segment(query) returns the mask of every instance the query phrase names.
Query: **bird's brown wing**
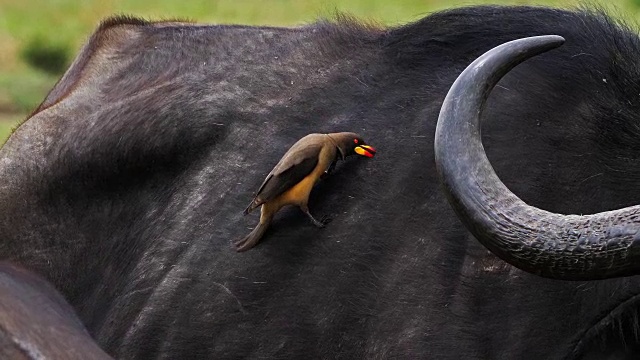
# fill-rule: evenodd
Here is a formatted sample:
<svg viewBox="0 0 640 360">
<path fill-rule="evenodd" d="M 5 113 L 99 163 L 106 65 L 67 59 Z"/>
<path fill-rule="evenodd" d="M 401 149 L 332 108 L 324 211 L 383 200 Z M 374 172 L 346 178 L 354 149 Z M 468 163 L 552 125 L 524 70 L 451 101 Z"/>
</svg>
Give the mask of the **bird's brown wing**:
<svg viewBox="0 0 640 360">
<path fill-rule="evenodd" d="M 322 149 L 322 143 L 317 143 L 311 144 L 305 143 L 303 144 L 295 144 L 283 157 L 266 178 L 258 190 L 253 200 L 244 211 L 245 215 L 262 204 L 273 199 L 298 183 L 313 171 L 313 169 L 317 166 L 319 154 Z"/>
<path fill-rule="evenodd" d="M 300 156 L 289 164 L 285 167 L 278 168 L 271 174 L 267 178 L 257 193 L 256 198 L 259 198 L 263 202 L 268 201 L 278 196 L 298 183 L 312 172 L 318 163 L 318 156 L 319 150 L 309 156 Z"/>
</svg>

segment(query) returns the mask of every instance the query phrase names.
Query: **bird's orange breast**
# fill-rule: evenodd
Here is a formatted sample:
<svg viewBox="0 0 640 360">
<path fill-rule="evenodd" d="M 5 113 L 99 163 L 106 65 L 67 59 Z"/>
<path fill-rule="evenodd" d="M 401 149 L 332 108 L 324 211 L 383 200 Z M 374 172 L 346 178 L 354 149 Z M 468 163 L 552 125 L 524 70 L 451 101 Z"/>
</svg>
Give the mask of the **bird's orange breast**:
<svg viewBox="0 0 640 360">
<path fill-rule="evenodd" d="M 267 205 L 272 211 L 276 211 L 281 207 L 287 205 L 302 205 L 307 203 L 311 191 L 324 172 L 328 167 L 335 155 L 335 148 L 331 147 L 326 147 L 321 150 L 318 163 L 312 172 L 295 185 L 270 202 L 263 204 L 263 206 Z"/>
</svg>

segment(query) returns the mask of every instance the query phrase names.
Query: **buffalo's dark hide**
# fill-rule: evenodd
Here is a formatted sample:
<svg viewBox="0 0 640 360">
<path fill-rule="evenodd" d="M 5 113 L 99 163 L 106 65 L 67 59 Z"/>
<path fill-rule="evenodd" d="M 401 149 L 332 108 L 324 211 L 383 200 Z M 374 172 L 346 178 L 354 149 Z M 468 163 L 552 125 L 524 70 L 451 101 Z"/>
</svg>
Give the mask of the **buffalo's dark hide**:
<svg viewBox="0 0 640 360">
<path fill-rule="evenodd" d="M 472 238 L 455 216 L 439 188 L 433 160 L 433 136 L 440 104 L 454 79 L 476 56 L 505 41 L 549 33 L 564 36 L 567 44 L 518 66 L 494 90 L 484 115 L 484 145 L 500 178 L 524 201 L 553 212 L 590 214 L 640 202 L 640 42 L 636 33 L 596 12 L 520 7 L 480 7 L 440 12 L 405 26 L 387 29 L 365 26 L 346 18 L 292 29 L 145 22 L 127 18 L 110 19 L 97 30 L 64 77 L 29 119 L 15 132 L 0 152 L 0 258 L 13 260 L 44 275 L 65 295 L 98 343 L 118 359 L 275 358 L 585 359 L 636 358 L 640 281 L 637 277 L 595 282 L 558 282 L 523 273 L 497 259 Z M 298 209 L 281 212 L 259 246 L 240 255 L 229 246 L 256 224 L 258 215 L 241 216 L 252 194 L 288 147 L 309 132 L 357 131 L 379 151 L 374 160 L 350 159 L 314 189 L 310 203 L 313 214 L 335 218 L 325 229 L 316 229 Z"/>
</svg>

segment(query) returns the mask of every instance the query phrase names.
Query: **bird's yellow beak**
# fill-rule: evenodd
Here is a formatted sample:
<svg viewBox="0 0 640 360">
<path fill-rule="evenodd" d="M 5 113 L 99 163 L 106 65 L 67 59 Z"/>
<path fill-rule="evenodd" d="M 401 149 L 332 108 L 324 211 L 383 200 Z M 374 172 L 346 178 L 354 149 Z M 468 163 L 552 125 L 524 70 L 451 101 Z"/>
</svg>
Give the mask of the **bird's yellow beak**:
<svg viewBox="0 0 640 360">
<path fill-rule="evenodd" d="M 376 150 L 372 146 L 366 145 L 360 145 L 355 147 L 354 151 L 359 155 L 371 158 L 375 156 Z"/>
</svg>

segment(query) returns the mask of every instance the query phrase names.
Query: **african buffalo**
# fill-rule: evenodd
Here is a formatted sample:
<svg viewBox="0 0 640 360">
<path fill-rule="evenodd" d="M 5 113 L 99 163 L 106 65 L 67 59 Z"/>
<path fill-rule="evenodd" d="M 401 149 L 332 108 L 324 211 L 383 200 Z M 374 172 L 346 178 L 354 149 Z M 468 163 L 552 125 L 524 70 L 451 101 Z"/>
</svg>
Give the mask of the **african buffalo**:
<svg viewBox="0 0 640 360">
<path fill-rule="evenodd" d="M 633 30 L 599 12 L 523 7 L 471 7 L 440 12 L 408 25 L 385 29 L 344 17 L 297 28 L 206 26 L 174 22 L 151 23 L 125 16 L 107 20 L 94 33 L 61 80 L 0 151 L 0 259 L 9 259 L 41 273 L 64 294 L 99 345 L 117 359 L 278 358 L 586 359 L 637 358 L 639 352 L 640 278 L 631 276 L 604 280 L 560 281 L 529 274 L 509 265 L 485 249 L 459 221 L 439 183 L 433 148 L 438 113 L 449 88 L 462 70 L 481 54 L 508 41 L 530 36 L 556 34 L 567 40 L 564 45 L 525 62 L 507 74 L 490 94 L 481 117 L 486 153 L 501 181 L 526 203 L 555 213 L 588 214 L 640 203 L 640 38 Z M 256 248 L 238 255 L 230 245 L 245 235 L 258 218 L 241 214 L 269 170 L 295 141 L 310 132 L 356 131 L 377 147 L 378 155 L 372 160 L 341 165 L 315 188 L 309 204 L 317 214 L 335 219 L 324 229 L 317 229 L 298 211 L 281 212 Z M 546 275 L 557 273 L 520 264 L 524 268 Z"/>
<path fill-rule="evenodd" d="M 52 286 L 41 278 L 25 269 L 5 262 L 0 262 L 0 359 L 28 359 L 39 360 L 44 359 L 85 360 L 100 359 L 105 360 L 111 358 L 95 344 L 69 304 L 64 299 Z"/>
</svg>

